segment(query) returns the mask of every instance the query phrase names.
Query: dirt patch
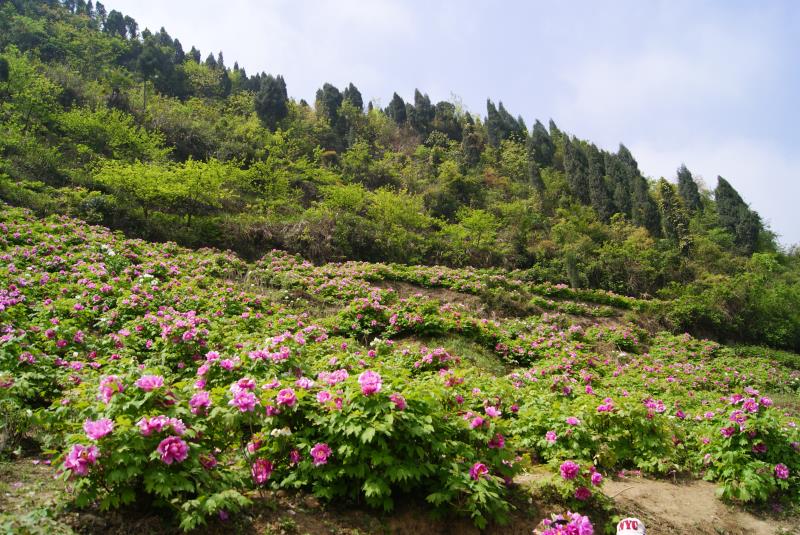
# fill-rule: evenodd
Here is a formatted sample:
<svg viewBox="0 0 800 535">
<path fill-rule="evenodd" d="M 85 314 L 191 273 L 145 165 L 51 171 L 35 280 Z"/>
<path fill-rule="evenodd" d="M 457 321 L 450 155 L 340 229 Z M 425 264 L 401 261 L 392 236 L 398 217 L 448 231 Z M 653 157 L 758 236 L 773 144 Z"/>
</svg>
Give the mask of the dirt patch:
<svg viewBox="0 0 800 535">
<path fill-rule="evenodd" d="M 698 480 L 674 483 L 666 481 L 633 478 L 620 480 L 608 480 L 603 488 L 604 493 L 613 499 L 618 510 L 623 514 L 640 518 L 645 524 L 648 535 L 688 534 L 709 535 L 757 535 L 800 534 L 797 521 L 780 520 L 756 516 L 739 508 L 727 505 L 715 496 L 715 485 L 709 482 Z"/>
<path fill-rule="evenodd" d="M 441 304 L 458 305 L 462 306 L 473 315 L 483 318 L 498 319 L 508 317 L 508 315 L 498 310 L 490 310 L 480 297 L 471 294 L 459 292 L 445 288 L 431 288 L 419 286 L 404 282 L 394 281 L 376 281 L 373 286 L 385 289 L 390 288 L 395 290 L 399 298 L 407 298 L 417 296 L 423 296 L 432 299 L 438 300 Z"/>
</svg>

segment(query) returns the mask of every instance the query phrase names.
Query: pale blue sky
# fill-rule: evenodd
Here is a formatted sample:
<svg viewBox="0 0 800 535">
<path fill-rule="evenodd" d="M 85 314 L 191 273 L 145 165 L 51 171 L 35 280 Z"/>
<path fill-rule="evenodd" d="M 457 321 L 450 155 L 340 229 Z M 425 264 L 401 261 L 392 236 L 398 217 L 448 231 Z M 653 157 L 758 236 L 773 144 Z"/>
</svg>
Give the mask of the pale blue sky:
<svg viewBox="0 0 800 535">
<path fill-rule="evenodd" d="M 784 244 L 800 243 L 800 68 L 800 2 L 790 1 L 562 1 L 270 0 L 107 0 L 105 6 L 133 16 L 141 26 L 156 31 L 162 26 L 188 50 L 194 44 L 204 55 L 222 50 L 229 67 L 235 60 L 251 74 L 262 71 L 284 75 L 290 96 L 312 102 L 317 88 L 327 81 L 343 89 L 352 80 L 366 98 L 386 105 L 395 90 L 408 101 L 417 87 L 436 101 L 458 97 L 469 111 L 485 115 L 485 99 L 502 100 L 511 114 L 522 115 L 530 127 L 536 117 L 546 123 L 551 116 L 562 129 L 613 151 L 621 141 L 631 149 L 645 175 L 674 179 L 676 168 L 683 162 L 713 189 L 718 174 L 728 179 L 775 230 Z"/>
</svg>

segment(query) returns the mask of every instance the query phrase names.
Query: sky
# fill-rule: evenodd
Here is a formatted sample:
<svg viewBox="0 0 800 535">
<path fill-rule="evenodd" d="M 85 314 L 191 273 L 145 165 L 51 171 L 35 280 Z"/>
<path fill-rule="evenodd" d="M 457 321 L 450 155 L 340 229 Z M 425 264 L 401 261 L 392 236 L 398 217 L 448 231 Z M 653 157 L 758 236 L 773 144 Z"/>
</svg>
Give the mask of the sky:
<svg viewBox="0 0 800 535">
<path fill-rule="evenodd" d="M 673 180 L 682 162 L 712 190 L 719 174 L 727 179 L 763 218 L 785 246 L 800 242 L 800 1 L 608 0 L 598 1 L 480 0 L 168 0 L 106 0 L 105 6 L 136 18 L 141 29 L 159 30 L 162 26 L 188 50 L 194 45 L 205 56 L 222 51 L 228 67 L 236 61 L 250 74 L 263 71 L 284 76 L 290 97 L 314 102 L 315 91 L 327 81 L 342 89 L 352 81 L 365 98 L 386 107 L 394 92 L 411 101 L 416 87 L 436 101 L 457 99 L 471 112 L 486 115 L 486 98 L 502 102 L 512 115 L 521 115 L 530 127 L 537 118 L 546 124 L 551 117 L 560 129 L 613 151 L 623 142 L 632 152 L 645 176 Z"/>
</svg>

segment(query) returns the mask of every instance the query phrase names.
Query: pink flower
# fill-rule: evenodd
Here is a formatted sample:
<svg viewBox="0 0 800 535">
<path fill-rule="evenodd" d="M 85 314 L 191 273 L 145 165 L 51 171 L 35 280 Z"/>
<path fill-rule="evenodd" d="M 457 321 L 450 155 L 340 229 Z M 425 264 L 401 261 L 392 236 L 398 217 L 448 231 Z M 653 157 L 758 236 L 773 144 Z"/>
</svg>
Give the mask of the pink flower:
<svg viewBox="0 0 800 535">
<path fill-rule="evenodd" d="M 325 390 L 326 391 L 321 391 L 317 393 L 316 398 L 317 401 L 322 404 L 326 403 L 332 399 L 332 395 L 329 391 Z"/>
<path fill-rule="evenodd" d="M 138 379 L 135 383 L 136 386 L 145 391 L 148 392 L 158 388 L 162 387 L 164 383 L 164 377 L 157 375 L 144 375 Z"/>
<path fill-rule="evenodd" d="M 325 443 L 317 443 L 310 451 L 311 457 L 313 458 L 315 467 L 326 464 L 332 452 L 331 448 Z"/>
<path fill-rule="evenodd" d="M 563 479 L 567 480 L 571 480 L 575 478 L 579 473 L 580 469 L 579 465 L 569 459 L 568 461 L 563 462 L 560 468 L 561 475 Z"/>
<path fill-rule="evenodd" d="M 728 438 L 732 436 L 735 432 L 735 429 L 732 427 L 725 427 L 720 430 L 721 434 L 725 437 Z"/>
<path fill-rule="evenodd" d="M 381 377 L 379 374 L 370 370 L 368 370 L 359 375 L 358 380 L 363 395 L 368 396 L 376 393 L 380 391 L 382 386 Z"/>
<path fill-rule="evenodd" d="M 570 417 L 566 418 L 566 423 L 573 426 L 576 426 L 580 424 L 580 420 L 576 417 Z"/>
<path fill-rule="evenodd" d="M 482 426 L 483 425 L 485 421 L 482 417 L 478 416 L 475 416 L 470 423 L 470 427 L 471 429 L 475 429 Z"/>
<path fill-rule="evenodd" d="M 495 407 L 493 406 L 489 406 L 485 408 L 485 414 L 490 417 L 498 417 L 501 415 L 501 411 Z"/>
<path fill-rule="evenodd" d="M 202 466 L 207 470 L 211 470 L 216 466 L 218 462 L 214 455 L 209 453 L 210 454 L 203 454 L 199 456 L 199 460 Z"/>
<path fill-rule="evenodd" d="M 773 401 L 769 398 L 765 396 L 760 398 L 760 404 L 764 407 L 769 407 L 773 405 Z"/>
<path fill-rule="evenodd" d="M 160 442 L 157 448 L 163 462 L 169 465 L 175 462 L 183 462 L 188 456 L 188 445 L 182 439 L 177 436 L 169 436 Z"/>
<path fill-rule="evenodd" d="M 102 418 L 96 421 L 86 420 L 83 426 L 83 428 L 87 435 L 92 440 L 97 440 L 110 433 L 111 433 L 114 427 L 114 422 L 107 418 Z"/>
<path fill-rule="evenodd" d="M 314 386 L 314 381 L 310 379 L 305 377 L 302 377 L 295 382 L 295 383 L 298 388 L 304 389 L 308 389 Z"/>
<path fill-rule="evenodd" d="M 233 399 L 227 403 L 231 406 L 235 406 L 242 412 L 253 411 L 257 401 L 256 395 L 248 390 L 238 389 L 233 392 Z"/>
<path fill-rule="evenodd" d="M 210 396 L 209 392 L 203 390 L 193 395 L 189 402 L 190 407 L 193 414 L 197 414 L 202 411 L 204 412 L 211 404 Z"/>
<path fill-rule="evenodd" d="M 64 462 L 64 466 L 75 474 L 83 476 L 87 474 L 90 466 L 96 463 L 99 452 L 96 446 L 92 445 L 87 447 L 80 444 L 75 444 L 68 454 Z"/>
<path fill-rule="evenodd" d="M 108 403 L 113 396 L 124 391 L 124 386 L 120 378 L 114 374 L 101 378 L 99 389 L 99 397 L 104 403 Z"/>
<path fill-rule="evenodd" d="M 557 438 L 557 434 L 553 431 L 551 430 L 546 433 L 545 437 L 548 442 L 552 444 L 556 442 Z"/>
<path fill-rule="evenodd" d="M 279 391 L 276 397 L 277 405 L 285 405 L 291 407 L 295 405 L 297 401 L 296 395 L 293 389 L 290 388 L 286 388 Z"/>
<path fill-rule="evenodd" d="M 251 472 L 254 482 L 260 485 L 265 483 L 270 477 L 273 470 L 273 464 L 269 460 L 260 458 L 256 460 L 251 468 Z"/>
<path fill-rule="evenodd" d="M 575 498 L 579 500 L 584 501 L 588 500 L 591 496 L 591 492 L 588 488 L 584 486 L 579 486 L 576 490 L 574 494 Z"/>
<path fill-rule="evenodd" d="M 470 477 L 474 480 L 477 480 L 484 476 L 488 475 L 489 471 L 487 467 L 484 463 L 477 462 L 470 468 L 469 473 Z"/>
<path fill-rule="evenodd" d="M 593 472 L 591 476 L 591 481 L 592 485 L 596 486 L 600 485 L 603 479 L 602 475 L 598 472 Z"/>
<path fill-rule="evenodd" d="M 299 463 L 301 459 L 301 455 L 299 451 L 297 449 L 293 449 L 290 453 L 289 456 L 290 465 L 295 465 Z"/>
<path fill-rule="evenodd" d="M 787 466 L 783 463 L 779 463 L 774 467 L 775 476 L 779 479 L 783 480 L 788 479 L 790 472 Z"/>
<path fill-rule="evenodd" d="M 505 444 L 505 440 L 502 434 L 498 433 L 488 442 L 487 446 L 492 449 L 502 449 Z"/>
<path fill-rule="evenodd" d="M 389 398 L 394 404 L 396 409 L 402 411 L 408 406 L 405 399 L 400 393 L 394 393 L 389 396 Z"/>
</svg>

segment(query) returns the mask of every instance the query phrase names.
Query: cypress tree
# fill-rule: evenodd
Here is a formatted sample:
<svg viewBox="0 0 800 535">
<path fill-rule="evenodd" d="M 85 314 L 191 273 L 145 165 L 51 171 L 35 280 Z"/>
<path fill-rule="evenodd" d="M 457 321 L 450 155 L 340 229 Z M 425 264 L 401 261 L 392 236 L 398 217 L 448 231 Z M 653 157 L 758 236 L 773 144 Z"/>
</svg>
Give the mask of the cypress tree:
<svg viewBox="0 0 800 535">
<path fill-rule="evenodd" d="M 751 210 L 738 193 L 729 182 L 720 176 L 718 180 L 718 184 L 714 192 L 719 221 L 725 229 L 733 235 L 735 243 L 748 255 L 756 249 L 759 235 L 763 227 L 759 216 Z"/>
<path fill-rule="evenodd" d="M 677 172 L 678 186 L 678 192 L 683 201 L 685 206 L 690 212 L 694 212 L 698 210 L 702 210 L 702 204 L 697 184 L 694 180 L 690 172 L 683 163 Z"/>
<path fill-rule="evenodd" d="M 542 123 L 538 120 L 536 120 L 531 133 L 528 139 L 528 149 L 536 162 L 541 167 L 551 166 L 553 161 L 553 157 L 555 153 L 555 145 L 552 139 Z"/>
<path fill-rule="evenodd" d="M 282 76 L 273 77 L 272 75 L 267 75 L 261 78 L 260 87 L 255 96 L 255 109 L 257 114 L 261 120 L 269 130 L 274 132 L 279 121 L 288 115 L 288 98 L 285 81 Z"/>
<path fill-rule="evenodd" d="M 564 164 L 567 181 L 570 192 L 577 200 L 583 204 L 590 204 L 588 181 L 588 161 L 576 138 L 571 139 L 564 137 Z"/>
<path fill-rule="evenodd" d="M 123 14 L 116 10 L 112 10 L 108 14 L 103 30 L 113 36 L 115 35 L 124 38 L 126 37 L 126 27 Z"/>
<path fill-rule="evenodd" d="M 0 56 L 0 82 L 4 83 L 8 81 L 10 73 L 9 64 L 6 58 Z"/>
<path fill-rule="evenodd" d="M 192 59 L 194 62 L 199 64 L 201 60 L 201 55 L 200 51 L 193 46 L 192 46 L 190 51 L 188 55 L 190 59 Z"/>
<path fill-rule="evenodd" d="M 463 135 L 462 126 L 457 117 L 455 105 L 450 102 L 444 101 L 440 101 L 435 105 L 434 112 L 434 116 L 431 129 L 445 133 L 449 139 L 456 141 L 461 141 Z"/>
<path fill-rule="evenodd" d="M 408 117 L 409 122 L 414 130 L 421 134 L 423 138 L 427 137 L 431 130 L 431 126 L 434 116 L 434 110 L 427 94 L 423 95 L 418 89 L 415 89 L 414 100 L 414 105 Z"/>
<path fill-rule="evenodd" d="M 137 22 L 133 18 L 129 16 L 125 16 L 124 19 L 125 28 L 126 28 L 129 39 L 136 39 L 138 35 L 138 26 Z"/>
<path fill-rule="evenodd" d="M 394 120 L 396 124 L 401 125 L 407 121 L 406 105 L 402 98 L 395 92 L 388 106 L 385 111 L 386 115 Z"/>
<path fill-rule="evenodd" d="M 487 99 L 487 116 L 485 124 L 486 126 L 489 144 L 495 147 L 498 147 L 503 138 L 503 128 L 502 121 L 496 107 L 490 99 Z"/>
<path fill-rule="evenodd" d="M 587 147 L 586 152 L 588 164 L 588 186 L 590 203 L 600 218 L 605 222 L 609 221 L 614 212 L 614 207 L 605 179 L 605 165 L 604 156 L 596 146 L 592 144 Z"/>
<path fill-rule="evenodd" d="M 347 101 L 360 111 L 364 110 L 363 98 L 360 92 L 355 85 L 351 82 L 345 89 L 343 93 L 343 99 Z"/>
<path fill-rule="evenodd" d="M 526 152 L 528 179 L 536 191 L 540 193 L 544 191 L 545 186 L 541 176 L 540 168 L 535 159 L 535 154 L 531 147 L 530 143 L 528 143 Z"/>
<path fill-rule="evenodd" d="M 209 54 L 205 61 L 205 65 L 210 68 L 215 69 L 217 68 L 217 62 L 213 54 L 214 53 L 209 53 Z"/>
<path fill-rule="evenodd" d="M 663 233 L 665 237 L 678 247 L 681 253 L 685 255 L 688 251 L 691 244 L 691 237 L 689 231 L 689 219 L 685 208 L 675 191 L 674 186 L 662 178 L 658 183 L 659 203 L 661 214 L 661 220 Z"/>
<path fill-rule="evenodd" d="M 475 125 L 468 122 L 463 131 L 462 150 L 464 158 L 464 165 L 467 167 L 473 167 L 479 163 L 482 149 L 482 142 L 480 137 L 476 131 Z"/>
</svg>

